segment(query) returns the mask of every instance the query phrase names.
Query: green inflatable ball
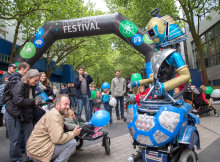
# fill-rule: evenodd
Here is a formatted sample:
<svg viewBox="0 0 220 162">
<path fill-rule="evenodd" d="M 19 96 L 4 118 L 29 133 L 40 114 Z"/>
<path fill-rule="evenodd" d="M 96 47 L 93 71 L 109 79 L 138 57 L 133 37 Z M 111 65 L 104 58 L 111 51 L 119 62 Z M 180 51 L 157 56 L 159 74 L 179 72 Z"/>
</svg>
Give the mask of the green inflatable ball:
<svg viewBox="0 0 220 162">
<path fill-rule="evenodd" d="M 142 80 L 142 76 L 138 73 L 136 73 L 132 75 L 131 80 L 131 81 L 135 81 Z"/>
<path fill-rule="evenodd" d="M 205 94 L 211 94 L 213 92 L 213 88 L 209 86 L 207 86 L 206 89 Z"/>
<path fill-rule="evenodd" d="M 96 92 L 95 91 L 91 91 L 91 97 L 93 100 L 96 96 Z"/>
</svg>

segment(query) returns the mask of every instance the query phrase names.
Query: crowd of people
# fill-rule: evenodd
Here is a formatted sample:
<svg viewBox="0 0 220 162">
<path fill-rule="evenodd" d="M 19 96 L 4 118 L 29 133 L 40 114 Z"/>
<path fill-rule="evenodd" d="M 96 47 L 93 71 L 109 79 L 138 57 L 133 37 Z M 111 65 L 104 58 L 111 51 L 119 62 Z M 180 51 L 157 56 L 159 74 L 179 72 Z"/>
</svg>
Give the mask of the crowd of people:
<svg viewBox="0 0 220 162">
<path fill-rule="evenodd" d="M 120 76 L 120 70 L 115 70 L 116 77 L 112 79 L 111 88 L 102 89 L 104 94 L 101 93 L 102 90 L 98 88 L 93 84 L 92 85 L 93 79 L 81 66 L 78 69 L 78 75 L 73 83 L 64 84 L 63 83 L 59 91 L 56 86 L 51 87 L 50 81 L 45 72 L 40 72 L 35 69 L 30 69 L 30 64 L 22 62 L 17 66 L 14 64 L 9 64 L 7 73 L 3 75 L 0 81 L 0 106 L 1 110 L 0 121 L 0 125 L 3 126 L 3 112 L 5 117 L 6 130 L 10 143 L 9 154 L 10 152 L 10 161 L 22 161 L 22 153 L 25 154 L 25 161 L 48 161 L 52 160 L 61 161 L 67 161 L 72 153 L 75 151 L 76 145 L 75 137 L 79 135 L 87 134 L 94 138 L 100 135 L 103 132 L 99 132 L 100 127 L 94 127 L 88 124 L 86 124 L 80 129 L 78 125 L 78 118 L 84 123 L 89 123 L 93 113 L 99 111 L 103 105 L 105 110 L 109 112 L 111 117 L 109 124 L 111 126 L 113 122 L 112 117 L 112 107 L 109 103 L 112 97 L 115 97 L 117 101 L 116 112 L 117 120 L 124 119 L 124 96 L 126 92 L 126 80 Z M 47 112 L 41 107 L 48 103 L 54 103 L 54 108 Z M 81 118 L 83 107 L 85 108 L 85 121 Z M 91 90 L 96 92 L 95 98 L 91 98 Z M 46 93 L 47 101 L 41 96 Z M 119 105 L 120 107 L 120 114 L 119 111 Z"/>
<path fill-rule="evenodd" d="M 63 161 L 67 161 L 72 153 L 75 151 L 76 145 L 75 137 L 79 135 L 83 136 L 86 134 L 93 138 L 101 135 L 100 128 L 88 124 L 94 113 L 100 110 L 103 104 L 104 109 L 110 113 L 110 118 L 109 125 L 113 125 L 113 120 L 112 113 L 113 107 L 110 103 L 111 98 L 115 98 L 117 102 L 115 107 L 116 115 L 116 119 L 126 121 L 124 114 L 124 109 L 125 111 L 130 103 L 137 103 L 137 106 L 140 106 L 140 101 L 144 99 L 150 89 L 140 85 L 136 90 L 128 88 L 129 78 L 125 79 L 121 77 L 120 70 L 115 70 L 115 78 L 112 79 L 111 88 L 98 89 L 93 83 L 93 78 L 80 66 L 78 69 L 78 75 L 73 83 L 63 84 L 59 91 L 55 86 L 51 87 L 50 81 L 45 72 L 40 72 L 35 69 L 30 69 L 29 64 L 22 62 L 17 66 L 14 64 L 9 64 L 7 73 L 3 75 L 0 81 L 0 107 L 2 110 L 3 104 L 5 107 L 4 116 L 9 139 L 10 141 L 10 161 L 22 161 L 22 153 L 25 153 L 25 161 L 48 161 L 52 160 Z M 206 86 L 201 86 L 201 90 L 200 99 L 209 104 L 211 103 L 206 100 L 205 91 Z M 55 103 L 52 109 L 46 113 L 41 107 L 48 103 Z M 179 94 L 182 89 L 179 87 L 174 90 L 174 96 Z M 40 97 L 44 92 L 48 98 L 46 102 Z M 85 121 L 81 118 L 83 107 L 85 108 Z M 184 94 L 177 99 L 187 100 L 187 95 Z M 1 112 L 0 117 L 0 125 L 3 126 L 3 115 Z M 93 99 L 90 92 L 95 90 L 95 96 Z M 79 128 L 79 121 L 84 123 L 83 127 Z M 189 85 L 189 89 L 194 86 Z M 153 98 L 158 98 L 155 94 Z"/>
</svg>

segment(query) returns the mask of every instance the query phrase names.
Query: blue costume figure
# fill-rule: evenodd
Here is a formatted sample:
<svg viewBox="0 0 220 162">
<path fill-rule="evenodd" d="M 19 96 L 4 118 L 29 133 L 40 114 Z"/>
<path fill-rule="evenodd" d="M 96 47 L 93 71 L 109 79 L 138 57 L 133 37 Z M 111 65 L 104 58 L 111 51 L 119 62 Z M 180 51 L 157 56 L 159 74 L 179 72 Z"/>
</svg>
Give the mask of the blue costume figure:
<svg viewBox="0 0 220 162">
<path fill-rule="evenodd" d="M 143 161 L 154 160 L 159 158 L 162 161 L 167 161 L 172 160 L 177 161 L 182 158 L 189 158 L 185 155 L 192 154 L 194 159 L 196 159 L 196 154 L 194 151 L 194 144 L 198 148 L 200 147 L 199 140 L 199 135 L 195 125 L 199 123 L 199 119 L 194 115 L 190 113 L 192 108 L 190 104 L 186 103 L 182 100 L 175 100 L 178 96 L 174 98 L 172 97 L 173 89 L 189 81 L 190 79 L 190 73 L 188 67 L 185 63 L 180 53 L 174 48 L 176 44 L 187 39 L 187 37 L 180 28 L 170 16 L 166 16 L 160 17 L 158 8 L 152 12 L 153 17 L 149 22 L 146 28 L 149 36 L 155 45 L 155 52 L 151 59 L 151 65 L 152 73 L 149 78 L 129 83 L 129 88 L 136 87 L 140 85 L 146 85 L 150 84 L 152 85 L 150 90 L 142 102 L 140 106 L 133 105 L 129 106 L 127 120 L 129 131 L 134 140 L 135 145 L 141 146 L 142 150 L 142 155 Z M 179 156 L 174 156 L 172 150 L 168 150 L 171 148 L 176 148 L 175 153 Z M 155 154 L 151 154 L 152 150 L 156 152 Z M 153 14 L 156 10 L 158 14 Z M 155 99 L 155 95 L 159 96 Z M 165 152 L 161 151 L 165 148 Z M 175 77 L 176 73 L 178 77 Z M 151 99 L 148 97 L 152 96 Z"/>
</svg>

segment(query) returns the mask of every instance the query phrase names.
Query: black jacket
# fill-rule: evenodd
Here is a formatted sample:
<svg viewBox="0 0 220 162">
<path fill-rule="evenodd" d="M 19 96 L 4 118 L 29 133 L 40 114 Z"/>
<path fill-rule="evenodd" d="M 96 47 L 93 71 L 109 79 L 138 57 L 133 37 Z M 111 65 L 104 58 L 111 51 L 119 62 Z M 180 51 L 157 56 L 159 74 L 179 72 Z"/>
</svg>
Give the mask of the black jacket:
<svg viewBox="0 0 220 162">
<path fill-rule="evenodd" d="M 17 82 L 21 80 L 22 75 L 20 73 L 16 72 L 12 74 L 8 77 L 8 82 L 4 84 L 6 84 L 5 88 L 3 92 L 4 92 L 4 94 L 0 103 L 0 106 L 6 102 L 7 100 L 11 98 L 11 90 Z"/>
<path fill-rule="evenodd" d="M 35 92 L 34 87 L 30 87 L 28 84 L 24 84 L 24 83 L 20 81 L 15 84 L 11 91 L 12 94 L 11 99 L 6 102 L 6 111 L 11 115 L 14 117 L 19 118 L 24 122 L 32 122 L 33 118 L 33 111 L 35 107 Z M 29 99 L 29 92 L 30 88 L 32 88 L 32 92 L 33 98 L 31 99 Z"/>
<path fill-rule="evenodd" d="M 9 82 L 10 81 L 20 81 L 22 76 L 20 73 L 16 72 L 12 74 L 8 77 Z"/>
<path fill-rule="evenodd" d="M 79 79 L 79 75 L 77 75 L 76 79 L 74 84 L 76 89 L 76 98 L 80 98 L 79 99 L 83 98 L 83 96 L 81 92 L 81 85 L 82 81 Z M 87 87 L 87 92 L 89 99 L 91 95 L 90 93 L 89 84 L 93 82 L 93 78 L 89 75 L 87 77 L 84 75 L 82 76 L 86 79 Z"/>
<path fill-rule="evenodd" d="M 60 94 L 68 94 L 68 90 L 65 86 L 65 88 L 61 88 L 60 90 Z"/>
<path fill-rule="evenodd" d="M 69 96 L 74 97 L 76 96 L 76 88 L 74 87 L 68 87 L 68 92 Z"/>
</svg>

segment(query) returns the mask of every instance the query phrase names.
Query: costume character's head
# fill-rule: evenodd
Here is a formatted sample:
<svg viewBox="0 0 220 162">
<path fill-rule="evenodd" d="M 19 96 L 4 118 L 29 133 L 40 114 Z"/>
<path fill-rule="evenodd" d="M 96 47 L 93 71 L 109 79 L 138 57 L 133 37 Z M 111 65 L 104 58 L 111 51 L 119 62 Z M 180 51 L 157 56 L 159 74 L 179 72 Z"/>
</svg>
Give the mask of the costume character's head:
<svg viewBox="0 0 220 162">
<path fill-rule="evenodd" d="M 187 39 L 187 37 L 176 23 L 171 17 L 167 15 L 162 17 L 159 16 L 159 11 L 160 10 L 156 9 L 150 13 L 153 15 L 154 16 L 156 16 L 151 19 L 146 27 L 148 35 L 149 35 L 150 39 L 152 39 L 156 47 L 164 47 L 178 43 Z M 157 10 L 157 14 L 153 14 L 152 13 Z"/>
</svg>

